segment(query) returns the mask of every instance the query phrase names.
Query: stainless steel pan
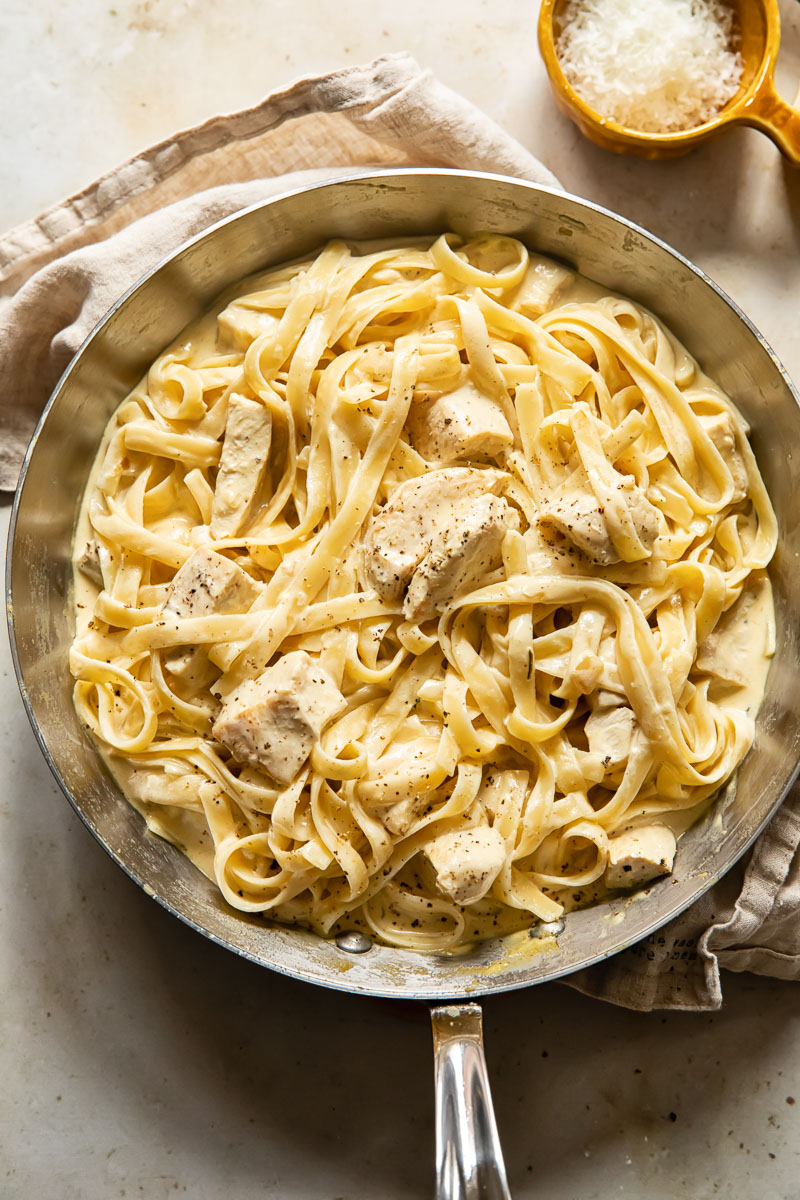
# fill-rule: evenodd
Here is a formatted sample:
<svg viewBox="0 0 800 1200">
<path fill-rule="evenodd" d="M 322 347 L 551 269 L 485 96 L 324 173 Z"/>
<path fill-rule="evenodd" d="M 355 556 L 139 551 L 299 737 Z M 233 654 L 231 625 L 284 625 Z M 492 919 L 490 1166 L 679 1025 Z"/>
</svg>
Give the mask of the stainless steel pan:
<svg viewBox="0 0 800 1200">
<path fill-rule="evenodd" d="M 300 189 L 226 220 L 181 248 L 127 293 L 92 333 L 61 378 L 29 448 L 12 516 L 8 569 L 8 621 L 20 689 L 37 738 L 54 775 L 78 814 L 115 861 L 164 907 L 209 938 L 260 964 L 307 981 L 351 992 L 432 1001 L 436 1055 L 438 1184 L 440 1197 L 502 1197 L 508 1194 L 486 1082 L 478 1006 L 463 1000 L 554 979 L 596 962 L 647 936 L 698 898 L 741 856 L 778 806 L 795 776 L 800 750 L 800 651 L 796 575 L 800 544 L 800 490 L 794 482 L 794 463 L 800 463 L 800 415 L 798 396 L 771 350 L 745 317 L 703 273 L 647 232 L 589 202 L 522 182 L 469 172 L 413 169 L 364 175 Z M 506 232 L 656 311 L 730 395 L 753 427 L 753 445 L 778 515 L 782 538 L 772 572 L 777 607 L 778 641 L 753 749 L 716 810 L 683 837 L 673 874 L 644 892 L 569 916 L 563 927 L 486 942 L 462 957 L 432 956 L 365 943 L 358 935 L 328 942 L 301 930 L 278 927 L 228 909 L 217 891 L 175 848 L 144 833 L 143 822 L 116 789 L 73 711 L 66 653 L 72 636 L 70 549 L 76 513 L 102 431 L 110 415 L 160 351 L 227 286 L 245 275 L 308 252 L 332 236 L 360 239 L 432 233 L 443 230 Z"/>
</svg>

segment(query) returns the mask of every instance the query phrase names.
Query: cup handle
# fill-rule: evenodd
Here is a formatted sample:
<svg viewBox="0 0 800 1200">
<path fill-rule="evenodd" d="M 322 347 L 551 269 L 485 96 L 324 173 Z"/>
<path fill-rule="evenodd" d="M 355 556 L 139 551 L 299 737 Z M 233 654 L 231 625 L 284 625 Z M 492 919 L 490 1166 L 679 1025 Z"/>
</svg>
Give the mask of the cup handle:
<svg viewBox="0 0 800 1200">
<path fill-rule="evenodd" d="M 482 1029 L 482 1010 L 476 1002 L 431 1007 L 435 1065 L 436 1150 L 436 1200 L 511 1200 L 492 1104 L 483 1046 Z"/>
<path fill-rule="evenodd" d="M 792 165 L 800 167 L 800 109 L 787 103 L 776 90 L 772 76 L 768 74 L 764 79 L 760 87 L 747 102 L 735 119 L 760 130 L 769 136 Z"/>
</svg>

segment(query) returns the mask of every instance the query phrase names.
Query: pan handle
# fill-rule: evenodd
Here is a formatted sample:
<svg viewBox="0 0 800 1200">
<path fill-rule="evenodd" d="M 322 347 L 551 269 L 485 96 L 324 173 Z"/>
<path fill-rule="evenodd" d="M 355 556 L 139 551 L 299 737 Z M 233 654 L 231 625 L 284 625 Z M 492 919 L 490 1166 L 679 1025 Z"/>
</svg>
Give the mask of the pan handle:
<svg viewBox="0 0 800 1200">
<path fill-rule="evenodd" d="M 503 1157 L 494 1116 L 483 1046 L 481 1007 L 475 1003 L 436 1006 L 431 1008 L 435 1066 L 437 1200 L 510 1200 Z"/>
</svg>

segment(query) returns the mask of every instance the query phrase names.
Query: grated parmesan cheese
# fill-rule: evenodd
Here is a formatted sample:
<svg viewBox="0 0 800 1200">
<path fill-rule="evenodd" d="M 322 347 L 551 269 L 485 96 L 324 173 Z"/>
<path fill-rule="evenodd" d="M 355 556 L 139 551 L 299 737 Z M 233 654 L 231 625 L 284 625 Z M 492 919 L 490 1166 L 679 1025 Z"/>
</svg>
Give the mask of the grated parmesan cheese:
<svg viewBox="0 0 800 1200">
<path fill-rule="evenodd" d="M 569 0 L 564 9 L 556 49 L 563 72 L 576 92 L 601 115 L 629 128 L 644 132 L 676 132 L 693 128 L 712 118 L 738 90 L 742 72 L 741 56 L 732 48 L 734 25 L 732 8 L 721 0 Z"/>
</svg>

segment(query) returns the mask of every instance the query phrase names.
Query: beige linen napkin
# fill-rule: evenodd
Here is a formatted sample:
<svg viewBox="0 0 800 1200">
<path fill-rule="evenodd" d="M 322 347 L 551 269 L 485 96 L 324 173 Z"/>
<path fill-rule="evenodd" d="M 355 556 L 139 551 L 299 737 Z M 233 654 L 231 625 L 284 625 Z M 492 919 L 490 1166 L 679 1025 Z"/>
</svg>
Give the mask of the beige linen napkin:
<svg viewBox="0 0 800 1200">
<path fill-rule="evenodd" d="M 408 54 L 395 54 L 327 75 L 302 79 L 249 110 L 214 118 L 142 152 L 77 194 L 0 238 L 0 422 L 0 490 L 14 489 L 23 453 L 42 408 L 65 366 L 97 321 L 130 285 L 186 239 L 235 211 L 308 181 L 375 167 L 430 166 L 462 167 L 512 175 L 557 187 L 555 177 L 496 124 L 425 71 Z"/>
<path fill-rule="evenodd" d="M 29 435 L 58 377 L 93 326 L 132 283 L 184 240 L 237 210 L 312 179 L 331 177 L 377 166 L 440 166 L 486 170 L 559 187 L 548 170 L 491 120 L 402 53 L 324 76 L 302 79 L 246 111 L 215 118 L 144 151 L 79 193 L 0 239 L 0 489 L 13 489 Z M 733 871 L 690 910 L 647 941 L 566 981 L 584 991 L 627 1007 L 713 1009 L 721 1004 L 720 966 L 786 978 L 800 978 L 800 793 L 794 792 L 757 843 L 746 867 Z"/>
</svg>

